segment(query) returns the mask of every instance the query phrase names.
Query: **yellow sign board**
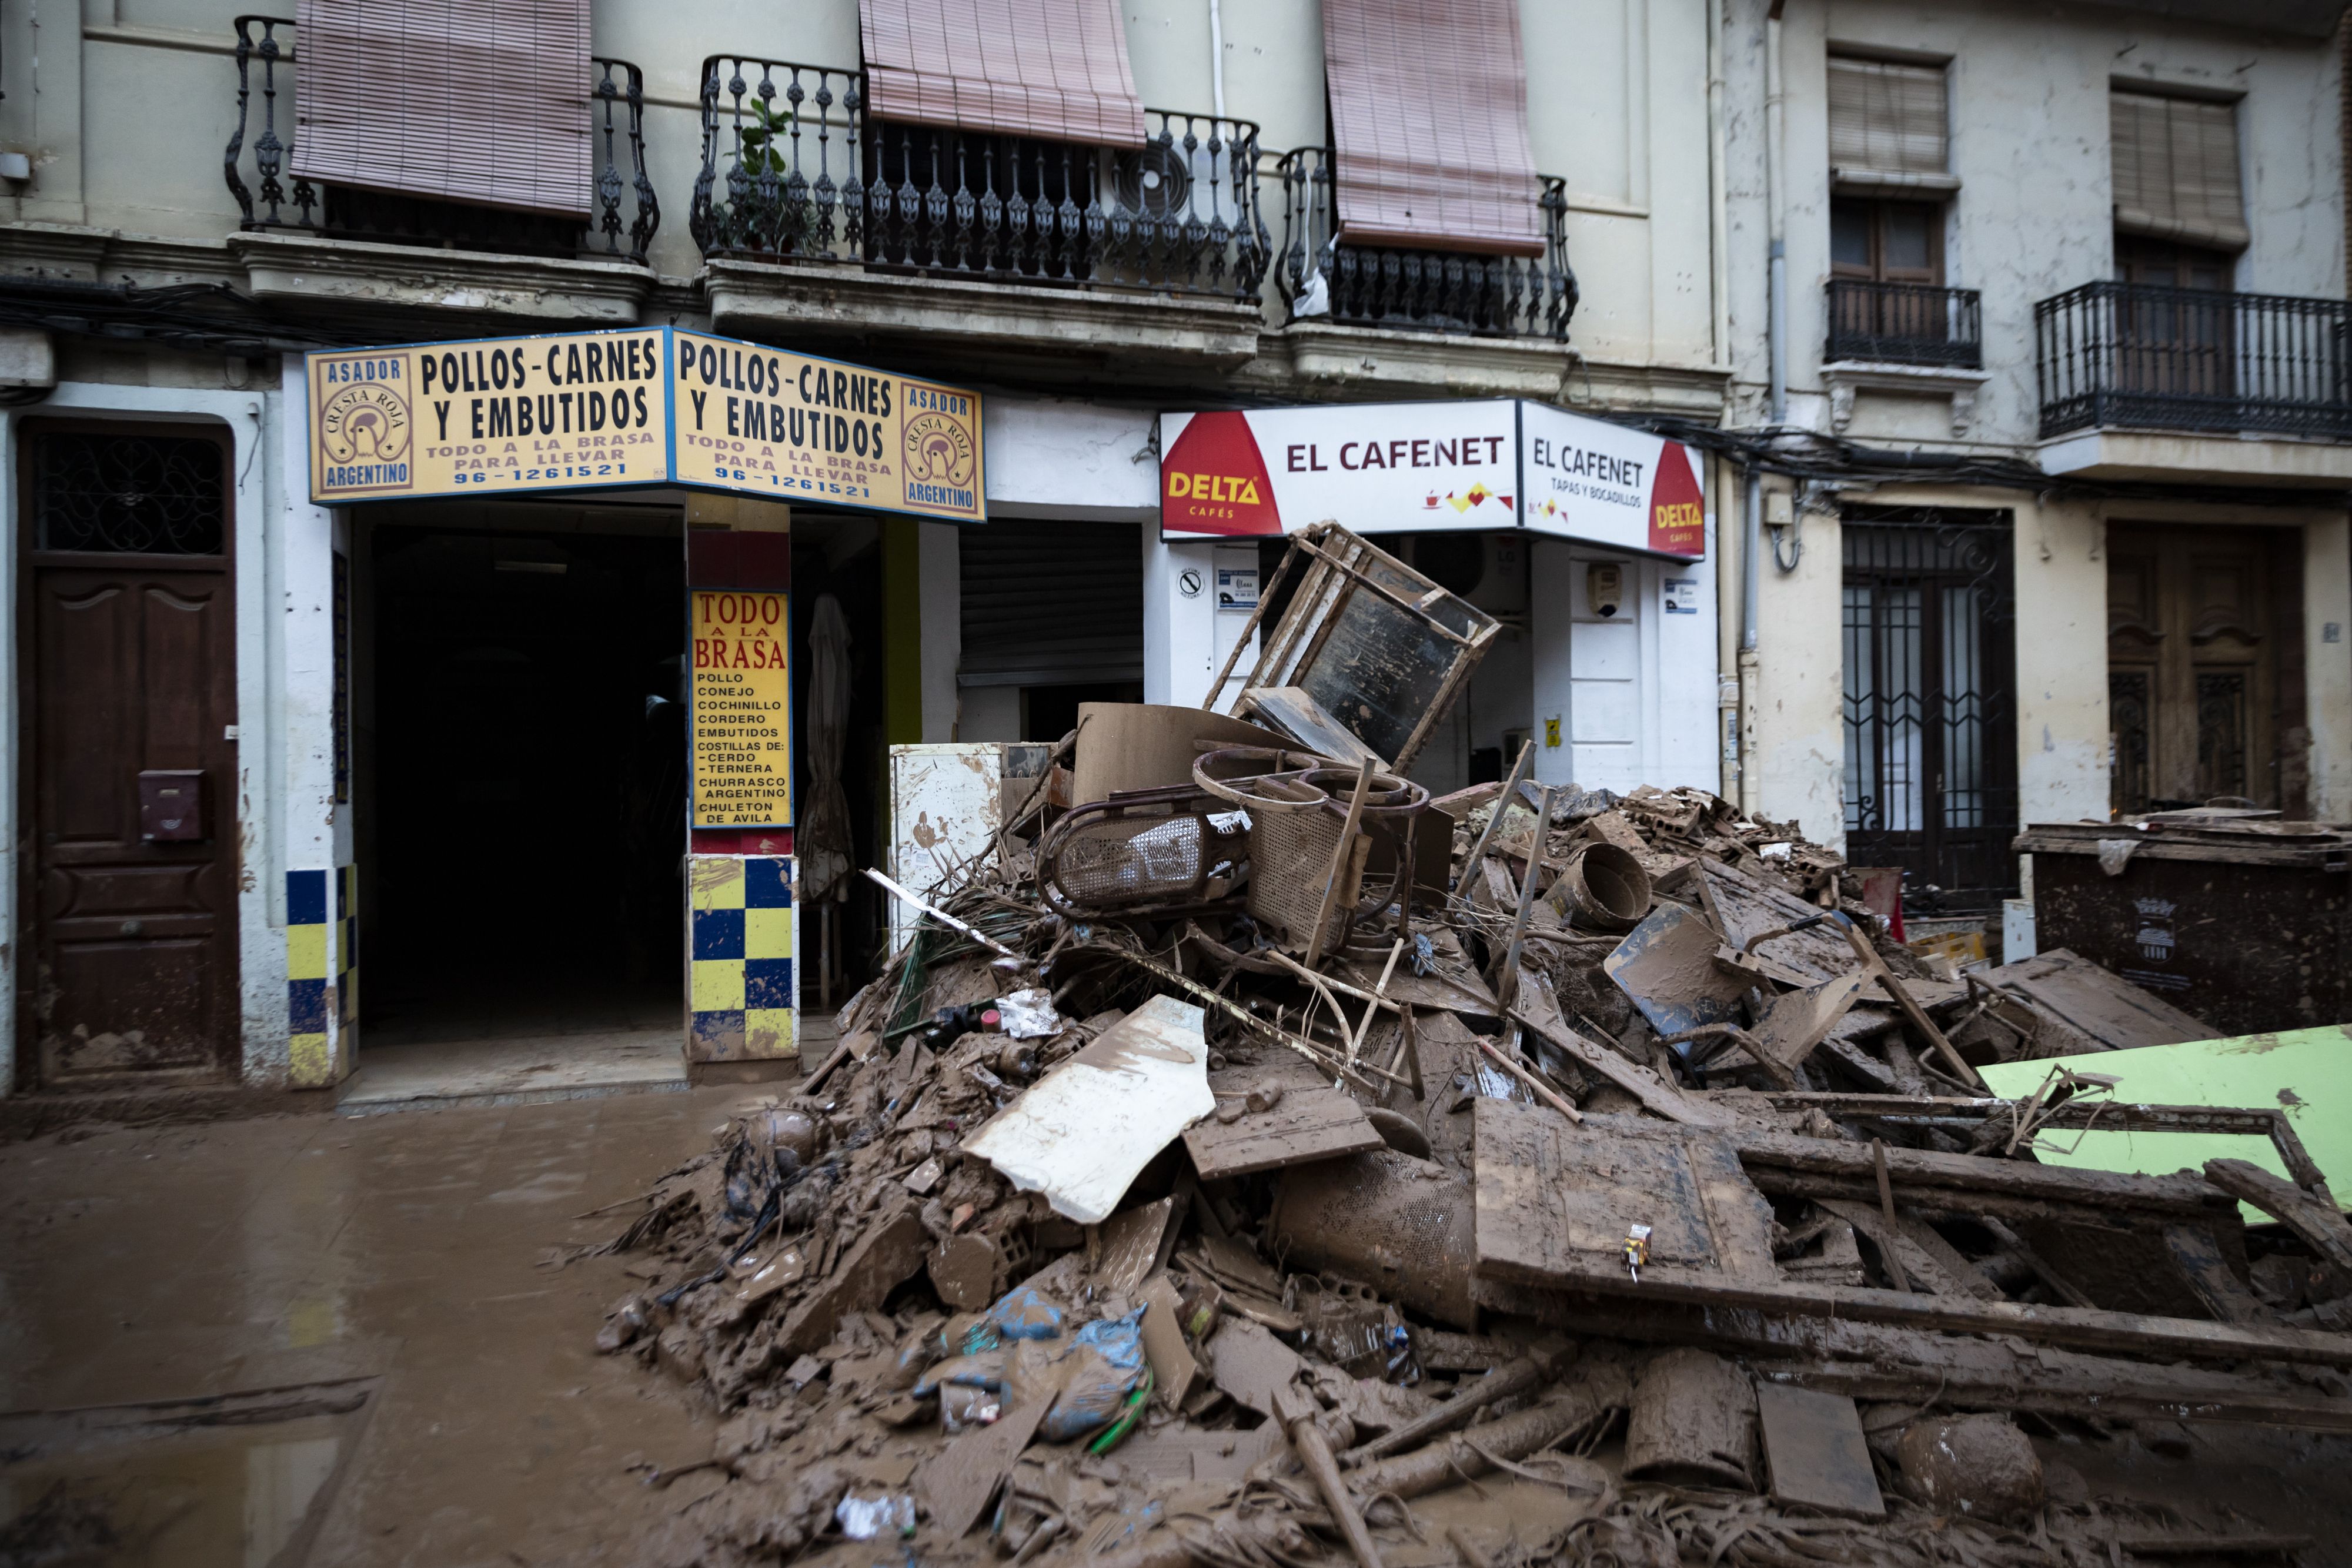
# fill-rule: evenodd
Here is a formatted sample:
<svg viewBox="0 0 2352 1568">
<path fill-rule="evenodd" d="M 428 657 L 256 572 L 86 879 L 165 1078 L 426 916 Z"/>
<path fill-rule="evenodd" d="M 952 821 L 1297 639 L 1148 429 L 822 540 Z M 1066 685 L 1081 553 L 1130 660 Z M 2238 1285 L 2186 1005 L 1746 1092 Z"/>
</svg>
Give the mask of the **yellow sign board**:
<svg viewBox="0 0 2352 1568">
<path fill-rule="evenodd" d="M 756 494 L 787 501 L 825 502 L 977 522 L 984 512 L 978 397 L 961 390 L 743 342 L 675 331 L 676 478 L 681 483 Z"/>
<path fill-rule="evenodd" d="M 663 484 L 668 480 L 665 328 L 313 353 L 308 356 L 313 500 L 321 503 L 451 495 L 506 495 L 558 489 Z"/>
<path fill-rule="evenodd" d="M 677 485 L 969 522 L 985 521 L 980 397 L 961 389 L 754 344 L 663 327 L 318 352 L 307 355 L 312 500 L 317 504 Z"/>
<path fill-rule="evenodd" d="M 700 829 L 778 827 L 790 825 L 792 778 L 789 595 L 780 592 L 694 590 L 689 600 L 692 683 L 692 822 Z"/>
</svg>

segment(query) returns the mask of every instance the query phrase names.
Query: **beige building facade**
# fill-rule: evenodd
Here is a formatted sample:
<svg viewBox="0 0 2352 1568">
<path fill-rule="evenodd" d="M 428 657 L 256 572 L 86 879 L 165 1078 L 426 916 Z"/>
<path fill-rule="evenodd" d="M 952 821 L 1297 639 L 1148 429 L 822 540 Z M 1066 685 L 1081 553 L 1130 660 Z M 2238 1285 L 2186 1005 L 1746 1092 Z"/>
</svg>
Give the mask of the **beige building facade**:
<svg viewBox="0 0 2352 1568">
<path fill-rule="evenodd" d="M 950 4 L 1009 47 L 965 58 L 900 0 L 670 8 L 624 0 L 383 8 L 315 0 L 270 18 L 189 0 L 92 0 L 0 16 L 0 428 L 9 626 L 0 831 L 7 862 L 5 1092 L 95 1092 L 171 1083 L 345 1092 L 374 1046 L 415 1057 L 535 1031 L 679 1055 L 680 1015 L 721 1019 L 695 1067 L 791 1056 L 793 1035 L 756 1019 L 835 1006 L 882 925 L 869 888 L 817 889 L 790 831 L 681 846 L 687 537 L 788 528 L 794 637 L 830 599 L 829 663 L 849 862 L 881 858 L 890 744 L 1051 740 L 1085 696 L 1198 703 L 1242 622 L 1200 583 L 1269 563 L 1279 541 L 1162 542 L 1158 416 L 1175 410 L 1518 398 L 1629 423 L 1717 429 L 1733 366 L 1723 120 L 1713 111 L 1735 27 L 1715 10 L 1643 0 L 1487 0 L 1436 23 L 1411 5 L 1055 0 L 1055 59 L 1083 63 L 1083 83 L 1051 77 L 1003 5 Z M 316 504 L 306 352 L 629 329 L 704 333 L 971 392 L 981 420 L 987 523 L 960 528 L 802 491 L 757 514 L 677 486 Z M 1703 475 L 1710 550 L 1671 588 L 1643 555 L 1502 526 L 1449 565 L 1508 628 L 1464 716 L 1429 756 L 1432 783 L 1462 783 L 1532 734 L 1547 777 L 1715 783 L 1719 468 Z M 1639 635 L 1596 622 L 1587 585 L 1612 566 L 1636 589 Z M 740 863 L 697 894 L 677 870 L 705 855 Z M 1367 93 L 1402 57 L 1412 90 Z"/>
<path fill-rule="evenodd" d="M 2228 799 L 2331 821 L 2352 807 L 2352 574 L 2344 501 L 2352 469 L 2347 400 L 2341 6 L 1924 5 L 1840 1 L 1729 6 L 1724 25 L 1732 406 L 1749 494 L 1721 561 L 1723 666 L 1737 676 L 1738 754 L 1726 779 L 1750 810 L 1795 821 L 1863 863 L 1904 865 L 1915 910 L 1984 911 L 2019 892 L 2016 827 Z"/>
</svg>

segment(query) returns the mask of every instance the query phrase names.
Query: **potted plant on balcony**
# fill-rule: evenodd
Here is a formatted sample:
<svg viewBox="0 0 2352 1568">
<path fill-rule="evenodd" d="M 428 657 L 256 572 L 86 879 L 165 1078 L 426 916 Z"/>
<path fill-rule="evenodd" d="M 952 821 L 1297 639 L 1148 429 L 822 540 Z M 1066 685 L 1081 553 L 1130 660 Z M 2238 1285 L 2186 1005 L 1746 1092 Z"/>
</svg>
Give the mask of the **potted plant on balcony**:
<svg viewBox="0 0 2352 1568">
<path fill-rule="evenodd" d="M 734 151 L 735 171 L 730 175 L 731 215 L 740 246 L 778 258 L 803 253 L 817 221 L 814 197 L 805 183 L 793 187 L 793 161 L 785 142 L 798 122 L 794 109 L 756 98 L 744 105 L 744 116 L 738 124 Z"/>
</svg>

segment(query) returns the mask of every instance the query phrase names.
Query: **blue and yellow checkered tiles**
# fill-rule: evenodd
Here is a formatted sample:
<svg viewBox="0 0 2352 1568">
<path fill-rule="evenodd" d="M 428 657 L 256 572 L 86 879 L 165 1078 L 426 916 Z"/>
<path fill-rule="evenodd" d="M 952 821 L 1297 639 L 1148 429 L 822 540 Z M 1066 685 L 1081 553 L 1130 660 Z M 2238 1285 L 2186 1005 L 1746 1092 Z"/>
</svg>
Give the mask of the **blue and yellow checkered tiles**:
<svg viewBox="0 0 2352 1568">
<path fill-rule="evenodd" d="M 356 1023 L 358 1017 L 356 938 L 356 866 L 346 864 L 336 869 L 336 995 L 339 1020 L 347 1029 Z"/>
<path fill-rule="evenodd" d="M 330 873 L 324 869 L 287 872 L 289 1084 L 298 1089 L 331 1087 L 349 1069 L 348 1036 L 338 1027 L 336 990 L 332 978 L 341 947 L 330 917 Z"/>
<path fill-rule="evenodd" d="M 696 856 L 688 861 L 690 987 L 689 1060 L 701 1062 L 796 1057 L 792 883 L 794 863 L 790 856 Z"/>
</svg>

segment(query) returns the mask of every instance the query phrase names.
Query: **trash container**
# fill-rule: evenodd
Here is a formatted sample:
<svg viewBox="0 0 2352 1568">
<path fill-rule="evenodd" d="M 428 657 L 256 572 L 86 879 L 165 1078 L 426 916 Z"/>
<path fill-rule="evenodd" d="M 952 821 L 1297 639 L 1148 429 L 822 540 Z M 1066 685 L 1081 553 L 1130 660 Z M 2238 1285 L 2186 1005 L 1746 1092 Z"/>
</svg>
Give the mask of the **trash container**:
<svg viewBox="0 0 2352 1568">
<path fill-rule="evenodd" d="M 2012 847 L 2032 856 L 2037 946 L 2043 952 L 2064 948 L 2094 960 L 2204 1021 L 2219 1037 L 2352 1022 L 2352 831 L 2330 825 L 2190 810 L 2122 822 L 2030 825 Z"/>
</svg>

